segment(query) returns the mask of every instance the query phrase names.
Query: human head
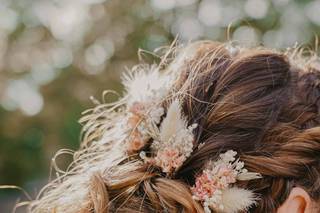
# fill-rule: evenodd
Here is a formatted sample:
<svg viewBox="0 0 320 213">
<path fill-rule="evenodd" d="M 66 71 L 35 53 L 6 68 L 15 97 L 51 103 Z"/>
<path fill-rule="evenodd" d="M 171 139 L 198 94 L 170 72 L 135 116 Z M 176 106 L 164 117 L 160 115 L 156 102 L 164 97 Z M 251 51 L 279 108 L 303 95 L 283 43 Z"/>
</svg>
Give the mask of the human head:
<svg viewBox="0 0 320 213">
<path fill-rule="evenodd" d="M 211 160 L 217 159 L 219 154 L 234 149 L 249 171 L 261 174 L 261 178 L 234 183 L 239 188 L 249 189 L 256 195 L 255 204 L 248 207 L 248 212 L 271 212 L 280 211 L 297 203 L 303 205 L 298 208 L 317 208 L 316 203 L 320 198 L 320 76 L 319 65 L 315 56 L 303 57 L 302 53 L 295 49 L 281 52 L 264 48 L 240 48 L 229 44 L 205 41 L 190 44 L 183 48 L 178 48 L 168 53 L 158 66 L 141 64 L 135 67 L 133 71 L 138 74 L 124 78 L 126 93 L 118 102 L 110 104 L 100 104 L 83 117 L 84 133 L 82 148 L 75 153 L 73 165 L 69 171 L 48 185 L 41 196 L 29 206 L 33 212 L 109 212 L 203 212 L 203 205 L 192 197 L 191 187 L 195 184 L 196 178 Z M 142 155 L 138 155 L 140 151 L 149 152 L 154 140 L 149 138 L 145 144 L 135 143 L 136 150 L 123 149 L 127 146 L 127 137 L 138 137 L 126 124 L 137 121 L 135 117 L 128 119 L 128 114 L 132 113 L 127 106 L 135 104 L 134 98 L 144 101 L 151 97 L 154 91 L 161 92 L 164 86 L 168 91 L 158 104 L 165 111 L 159 115 L 158 127 L 168 112 L 171 104 L 178 98 L 181 104 L 181 110 L 188 125 L 197 124 L 197 128 L 192 129 L 194 138 L 192 152 L 177 169 L 169 175 L 157 166 L 144 160 Z M 143 74 L 144 72 L 153 72 L 147 79 Z M 165 76 L 162 83 L 158 75 Z"/>
</svg>

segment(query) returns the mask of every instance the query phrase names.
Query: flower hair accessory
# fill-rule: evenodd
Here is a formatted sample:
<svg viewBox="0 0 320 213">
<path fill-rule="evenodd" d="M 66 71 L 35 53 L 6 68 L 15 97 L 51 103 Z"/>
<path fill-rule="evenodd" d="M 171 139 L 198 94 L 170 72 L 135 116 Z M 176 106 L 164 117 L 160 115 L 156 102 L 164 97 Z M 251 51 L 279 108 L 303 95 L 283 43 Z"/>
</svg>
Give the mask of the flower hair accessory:
<svg viewBox="0 0 320 213">
<path fill-rule="evenodd" d="M 235 158 L 237 152 L 230 150 L 222 154 L 218 160 L 213 162 L 211 161 L 208 165 L 198 177 L 196 177 L 195 184 L 191 189 L 194 199 L 202 203 L 206 213 L 211 213 L 211 210 L 222 212 L 233 213 L 246 210 L 255 203 L 257 198 L 252 191 L 239 188 L 233 185 L 239 180 L 241 181 L 262 178 L 259 173 L 248 172 L 244 167 L 244 163 Z"/>
<path fill-rule="evenodd" d="M 149 139 L 153 137 L 155 133 L 154 134 L 154 130 L 157 124 L 159 124 L 161 117 L 164 113 L 164 107 L 150 107 L 150 104 L 146 103 L 139 102 L 135 102 L 129 109 L 129 116 L 127 122 L 129 127 L 130 133 L 129 137 L 127 141 L 127 150 L 129 153 L 136 152 L 140 150 L 145 146 Z"/>
<path fill-rule="evenodd" d="M 155 127 L 159 124 L 161 116 L 164 114 L 164 108 L 158 105 L 167 94 L 171 87 L 172 79 L 170 75 L 161 75 L 157 67 L 150 67 L 150 70 L 147 72 L 143 70 L 138 70 L 135 72 L 123 76 L 123 83 L 127 92 L 126 98 L 127 112 L 127 127 L 129 134 L 129 136 L 126 141 L 126 148 L 129 153 L 139 152 L 151 138 L 155 137 Z"/>
<path fill-rule="evenodd" d="M 149 72 L 138 72 L 133 75 L 128 75 L 124 77 L 124 84 L 128 92 L 127 103 L 127 127 L 129 134 L 126 140 L 126 151 L 129 153 L 135 153 L 140 152 L 140 157 L 147 163 L 152 164 L 160 168 L 165 173 L 171 174 L 181 167 L 185 161 L 191 154 L 193 150 L 194 137 L 193 130 L 197 127 L 197 123 L 188 126 L 186 118 L 182 114 L 180 100 L 177 98 L 173 100 L 166 110 L 159 105 L 167 95 L 173 80 L 167 75 L 160 75 L 157 69 Z M 147 157 L 146 151 L 141 151 L 148 143 L 150 143 L 150 152 Z M 163 117 L 165 110 L 167 114 Z"/>
<path fill-rule="evenodd" d="M 193 131 L 197 126 L 197 124 L 193 124 L 190 126 L 187 125 L 186 119 L 182 116 L 181 107 L 179 100 L 174 100 L 168 108 L 166 116 L 162 122 L 160 127 L 158 136 L 151 145 L 151 149 L 155 156 L 152 162 L 157 166 L 161 168 L 163 172 L 167 173 L 171 173 L 181 167 L 183 163 L 191 154 L 193 150 L 193 146 L 194 138 Z"/>
<path fill-rule="evenodd" d="M 181 106 L 178 99 L 172 102 L 168 108 L 166 116 L 163 120 L 161 124 L 159 129 L 154 129 L 154 134 L 153 141 L 150 148 L 152 157 L 147 157 L 144 151 L 140 152 L 140 156 L 147 162 L 155 165 L 161 168 L 163 172 L 167 173 L 171 173 L 175 171 L 182 166 L 183 162 L 190 156 L 193 150 L 193 146 L 194 138 L 193 131 L 197 126 L 197 124 L 193 124 L 188 127 L 186 120 L 182 115 L 181 110 Z"/>
</svg>

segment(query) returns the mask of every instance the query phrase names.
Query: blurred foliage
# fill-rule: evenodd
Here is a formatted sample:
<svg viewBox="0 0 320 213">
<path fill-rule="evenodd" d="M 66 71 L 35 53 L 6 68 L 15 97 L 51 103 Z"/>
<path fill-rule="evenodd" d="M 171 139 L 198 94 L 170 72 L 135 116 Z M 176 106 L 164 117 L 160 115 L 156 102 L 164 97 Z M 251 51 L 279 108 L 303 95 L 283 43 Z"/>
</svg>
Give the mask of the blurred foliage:
<svg viewBox="0 0 320 213">
<path fill-rule="evenodd" d="M 282 48 L 295 45 L 296 42 L 313 45 L 320 28 L 320 0 L 201 0 L 58 0 L 0 0 L 0 174 L 0 184 L 13 184 L 33 189 L 46 182 L 49 171 L 51 157 L 61 148 L 78 149 L 81 126 L 77 122 L 83 110 L 92 106 L 88 98 L 92 95 L 99 98 L 105 88 L 120 91 L 119 78 L 122 71 L 138 62 L 137 52 L 140 47 L 150 51 L 160 46 L 167 45 L 178 35 L 182 42 L 198 39 L 209 39 L 223 41 L 230 39 L 249 45 L 263 45 L 274 48 Z"/>
</svg>

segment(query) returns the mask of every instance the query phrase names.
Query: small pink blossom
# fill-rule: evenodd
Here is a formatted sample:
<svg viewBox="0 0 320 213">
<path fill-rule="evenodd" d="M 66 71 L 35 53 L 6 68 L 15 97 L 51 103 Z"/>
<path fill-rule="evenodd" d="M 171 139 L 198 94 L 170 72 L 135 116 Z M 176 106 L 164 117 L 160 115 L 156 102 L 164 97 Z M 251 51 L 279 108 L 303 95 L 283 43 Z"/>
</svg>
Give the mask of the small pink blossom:
<svg viewBox="0 0 320 213">
<path fill-rule="evenodd" d="M 236 175 L 237 175 L 234 171 L 234 169 L 228 166 L 224 165 L 222 165 L 219 169 L 217 175 L 217 176 L 225 179 L 228 184 L 231 183 L 235 183 L 236 181 Z"/>
<path fill-rule="evenodd" d="M 161 151 L 158 151 L 157 155 L 155 159 L 156 165 L 162 168 L 163 172 L 169 173 L 178 168 L 182 165 L 185 159 L 185 157 L 181 155 L 177 149 L 171 148 L 167 148 Z"/>
<path fill-rule="evenodd" d="M 134 102 L 130 108 L 129 107 L 129 112 L 130 112 L 136 115 L 142 116 L 145 110 L 145 104 L 144 104 L 140 102 Z"/>
<path fill-rule="evenodd" d="M 128 146 L 127 148 L 128 152 L 134 152 L 140 150 L 145 144 L 144 140 L 142 138 L 141 134 L 137 131 L 133 131 L 130 136 L 127 146 Z"/>
<path fill-rule="evenodd" d="M 137 127 L 141 121 L 142 120 L 143 112 L 145 109 L 144 103 L 136 102 L 129 108 L 129 112 L 131 112 L 132 113 L 128 119 L 127 121 L 130 128 L 132 128 L 132 131 L 129 137 L 127 144 L 127 151 L 130 153 L 138 151 L 145 145 L 145 141 L 143 138 L 142 134 L 137 128 Z"/>
<path fill-rule="evenodd" d="M 221 204 L 222 203 L 219 203 L 221 199 L 221 194 L 224 189 L 228 188 L 229 184 L 234 180 L 232 169 L 233 168 L 229 168 L 226 166 L 222 166 L 216 170 L 215 169 L 216 173 L 212 173 L 214 172 L 209 170 L 204 170 L 202 174 L 196 178 L 195 182 L 195 186 L 191 187 L 192 194 L 193 192 L 194 199 L 204 202 L 204 206 L 208 208 L 219 209 Z"/>
<path fill-rule="evenodd" d="M 216 185 L 216 180 L 211 178 L 211 175 L 204 171 L 201 175 L 196 178 L 195 186 L 191 188 L 192 191 L 195 197 L 200 200 L 205 200 L 207 197 L 211 197 L 213 195 L 217 188 L 215 187 Z"/>
<path fill-rule="evenodd" d="M 221 165 L 217 165 L 217 168 L 215 173 L 213 173 L 213 171 L 208 170 L 204 170 L 202 174 L 196 178 L 195 185 L 195 186 L 191 188 L 192 191 L 194 196 L 199 200 L 203 201 L 213 196 L 219 191 L 221 191 L 225 189 L 231 184 L 236 182 L 236 176 L 237 174 L 235 173 L 233 168 L 228 165 L 222 164 Z"/>
<path fill-rule="evenodd" d="M 128 119 L 128 125 L 132 128 L 138 127 L 137 126 L 140 121 L 141 121 L 141 117 L 137 115 L 133 114 L 135 115 L 130 116 Z"/>
</svg>

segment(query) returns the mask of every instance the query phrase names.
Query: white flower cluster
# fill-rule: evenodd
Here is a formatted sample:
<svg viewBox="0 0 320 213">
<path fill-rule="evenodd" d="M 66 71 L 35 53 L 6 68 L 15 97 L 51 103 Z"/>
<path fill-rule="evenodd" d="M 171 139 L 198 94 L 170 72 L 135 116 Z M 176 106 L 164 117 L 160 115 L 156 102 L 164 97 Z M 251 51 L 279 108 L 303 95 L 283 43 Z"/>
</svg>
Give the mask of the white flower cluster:
<svg viewBox="0 0 320 213">
<path fill-rule="evenodd" d="M 164 113 L 164 108 L 162 107 L 153 107 L 148 114 L 147 119 L 147 123 L 154 123 L 159 124 L 162 116 Z"/>
<path fill-rule="evenodd" d="M 122 79 L 124 85 L 127 93 L 127 105 L 130 106 L 135 102 L 144 103 L 157 103 L 163 99 L 167 95 L 169 90 L 172 86 L 173 82 L 173 79 L 171 75 L 161 73 L 156 66 L 152 66 L 148 67 L 137 67 L 138 70 L 129 74 L 124 75 Z"/>
<path fill-rule="evenodd" d="M 215 193 L 215 196 L 208 197 L 204 200 L 203 205 L 205 213 L 211 213 L 211 208 L 213 208 L 219 211 L 223 211 L 224 209 L 224 207 L 222 203 L 222 192 L 221 190 L 217 190 Z"/>
<path fill-rule="evenodd" d="M 183 163 L 191 154 L 193 151 L 193 146 L 194 138 L 193 131 L 197 126 L 197 124 L 193 124 L 187 128 L 179 131 L 177 135 L 173 135 L 168 141 L 154 141 L 151 147 L 153 151 L 157 153 L 155 157 L 155 164 L 160 167 L 161 167 L 163 172 L 170 173 L 178 169 Z"/>
<path fill-rule="evenodd" d="M 156 141 L 156 140 L 152 143 L 151 148 L 154 150 L 159 151 L 163 150 L 168 147 L 179 150 L 180 153 L 185 153 L 185 157 L 189 157 L 193 150 L 193 144 L 194 138 L 193 131 L 197 126 L 197 124 L 192 124 L 192 125 L 185 129 L 181 129 L 177 134 L 172 135 L 170 139 L 167 141 Z"/>
<path fill-rule="evenodd" d="M 168 108 L 167 113 L 160 126 L 159 129 L 157 125 L 153 126 L 154 129 L 150 131 L 150 134 L 153 139 L 151 146 L 152 155 L 150 158 L 146 157 L 146 153 L 142 151 L 140 154 L 140 157 L 153 164 L 161 168 L 163 172 L 167 173 L 171 173 L 175 171 L 182 166 L 183 162 L 190 156 L 193 150 L 194 136 L 193 131 L 197 126 L 197 124 L 187 126 L 187 123 L 181 114 L 181 108 L 180 103 L 177 99 L 170 104 Z M 162 110 L 156 110 L 151 114 L 162 115 Z M 158 121 L 158 118 L 155 118 L 155 121 Z M 149 131 L 151 128 L 149 125 Z"/>
</svg>

